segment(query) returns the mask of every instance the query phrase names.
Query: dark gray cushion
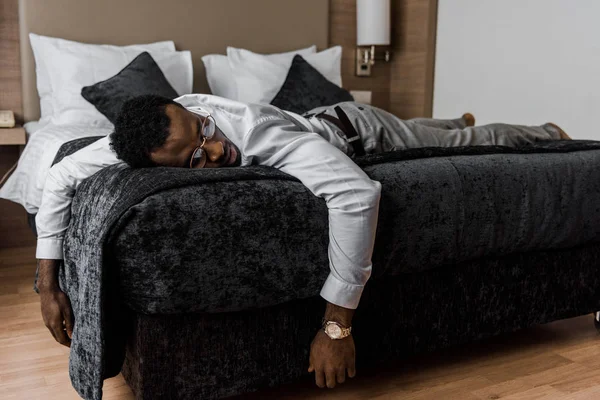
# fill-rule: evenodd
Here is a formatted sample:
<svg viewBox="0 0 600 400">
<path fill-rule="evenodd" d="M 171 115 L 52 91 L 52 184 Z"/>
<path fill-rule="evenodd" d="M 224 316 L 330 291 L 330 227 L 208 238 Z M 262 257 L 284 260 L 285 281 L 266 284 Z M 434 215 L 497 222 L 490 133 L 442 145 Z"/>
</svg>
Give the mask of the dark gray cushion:
<svg viewBox="0 0 600 400">
<path fill-rule="evenodd" d="M 114 124 L 122 106 L 128 99 L 142 95 L 152 94 L 162 96 L 173 99 L 179 96 L 166 79 L 163 73 L 152 57 L 147 51 L 138 55 L 135 59 L 116 75 L 104 81 L 83 88 L 81 93 L 84 98 L 93 105 Z"/>
<path fill-rule="evenodd" d="M 301 114 L 318 107 L 332 105 L 342 102 L 354 100 L 351 94 L 346 90 L 332 83 L 306 61 L 302 56 L 296 55 L 294 59 L 285 81 L 282 87 L 271 103 L 273 105 L 281 109 Z"/>
</svg>

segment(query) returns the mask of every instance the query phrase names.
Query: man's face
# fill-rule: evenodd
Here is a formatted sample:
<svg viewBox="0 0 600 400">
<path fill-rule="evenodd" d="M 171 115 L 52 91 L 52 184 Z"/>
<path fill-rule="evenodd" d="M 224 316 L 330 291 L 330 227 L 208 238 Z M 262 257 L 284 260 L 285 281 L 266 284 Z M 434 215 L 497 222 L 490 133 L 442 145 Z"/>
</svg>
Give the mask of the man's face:
<svg viewBox="0 0 600 400">
<path fill-rule="evenodd" d="M 164 145 L 150 154 L 151 159 L 157 164 L 162 166 L 181 167 L 188 168 L 194 151 L 202 142 L 200 131 L 204 118 L 183 108 L 170 104 L 166 106 L 165 111 L 170 120 L 169 135 Z M 203 149 L 206 153 L 207 161 L 203 168 L 213 168 L 239 166 L 241 162 L 241 155 L 239 149 L 229 140 L 225 136 L 217 126 L 214 136 L 205 142 Z"/>
</svg>

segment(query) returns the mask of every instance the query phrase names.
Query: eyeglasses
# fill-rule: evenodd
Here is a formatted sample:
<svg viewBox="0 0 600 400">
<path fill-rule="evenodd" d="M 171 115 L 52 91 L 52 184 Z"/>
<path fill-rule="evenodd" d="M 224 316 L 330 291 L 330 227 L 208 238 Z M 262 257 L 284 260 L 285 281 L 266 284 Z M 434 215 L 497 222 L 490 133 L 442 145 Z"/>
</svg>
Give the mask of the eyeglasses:
<svg viewBox="0 0 600 400">
<path fill-rule="evenodd" d="M 205 166 L 208 157 L 204 148 L 206 141 L 211 139 L 215 135 L 216 129 L 216 123 L 213 118 L 209 113 L 204 119 L 201 126 L 200 130 L 199 141 L 201 138 L 202 142 L 198 147 L 196 147 L 190 160 L 189 168 L 202 168 Z"/>
</svg>

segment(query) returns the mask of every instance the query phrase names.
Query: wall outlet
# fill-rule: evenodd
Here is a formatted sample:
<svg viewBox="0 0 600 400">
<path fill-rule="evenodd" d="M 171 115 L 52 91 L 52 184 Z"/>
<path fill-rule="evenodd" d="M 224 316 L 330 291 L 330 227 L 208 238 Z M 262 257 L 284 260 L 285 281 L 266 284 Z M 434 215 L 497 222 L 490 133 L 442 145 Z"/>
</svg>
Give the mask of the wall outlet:
<svg viewBox="0 0 600 400">
<path fill-rule="evenodd" d="M 372 102 L 372 92 L 370 91 L 360 91 L 356 90 L 354 91 L 350 91 L 350 93 L 354 98 L 356 102 L 370 105 Z"/>
</svg>

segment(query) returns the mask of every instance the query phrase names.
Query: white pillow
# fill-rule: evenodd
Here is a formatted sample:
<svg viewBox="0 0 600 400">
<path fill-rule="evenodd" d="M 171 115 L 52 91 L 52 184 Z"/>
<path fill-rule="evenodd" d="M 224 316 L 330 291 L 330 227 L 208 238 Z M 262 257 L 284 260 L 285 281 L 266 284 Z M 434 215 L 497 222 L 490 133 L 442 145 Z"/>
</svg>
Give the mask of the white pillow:
<svg viewBox="0 0 600 400">
<path fill-rule="evenodd" d="M 237 100 L 237 88 L 233 73 L 229 65 L 228 56 L 217 54 L 212 54 L 201 57 L 206 69 L 206 74 L 209 86 L 213 95 L 231 99 Z M 261 55 L 272 61 L 276 61 L 280 60 L 285 61 L 289 60 L 290 64 L 294 56 L 298 54 L 305 56 L 316 53 L 316 45 L 306 48 L 284 53 Z M 246 50 L 229 47 L 226 51 L 234 53 Z"/>
<path fill-rule="evenodd" d="M 261 55 L 244 50 L 239 50 L 235 52 L 230 52 L 228 47 L 228 57 L 230 66 L 236 81 L 238 92 L 238 101 L 249 103 L 270 103 L 277 94 L 285 81 L 294 56 L 284 59 L 273 60 Z M 341 72 L 341 60 L 342 50 L 341 46 L 336 46 L 318 53 L 304 56 L 302 57 L 330 81 L 341 87 L 342 83 Z"/>
<path fill-rule="evenodd" d="M 80 94 L 81 88 L 109 78 L 117 73 L 143 51 L 148 51 L 155 59 L 164 54 L 175 54 L 175 47 L 173 41 L 167 41 L 148 44 L 126 46 L 96 45 L 82 43 L 56 38 L 42 36 L 30 33 L 30 39 L 36 63 L 37 86 L 40 97 L 41 115 L 42 122 L 59 122 L 65 118 L 61 118 L 61 112 L 71 108 L 69 101 L 75 101 L 73 109 L 86 108 L 83 103 L 95 110 Z M 162 56 L 162 63 L 157 61 L 163 72 L 178 93 L 182 94 L 191 92 L 191 80 L 188 76 L 194 75 L 187 70 L 192 68 L 190 54 L 182 54 L 175 60 L 168 60 L 167 56 Z M 179 70 L 175 73 L 167 74 L 164 69 L 165 64 L 171 65 L 178 62 L 185 66 L 182 80 L 176 77 L 183 73 Z M 104 116 L 99 120 L 89 121 L 93 123 L 109 123 Z M 85 122 L 87 115 L 83 115 L 74 122 Z M 74 91 L 79 91 L 79 96 L 70 96 Z M 95 118 L 102 114 L 96 112 Z M 77 65 L 70 65 L 73 61 Z"/>
<path fill-rule="evenodd" d="M 212 54 L 201 57 L 206 70 L 206 75 L 211 92 L 214 95 L 235 100 L 237 97 L 237 89 L 227 56 L 218 54 Z"/>
<path fill-rule="evenodd" d="M 82 88 L 113 77 L 131 62 L 138 55 L 132 54 L 113 54 L 109 61 L 102 55 L 94 54 L 85 56 L 65 51 L 61 54 L 63 67 L 53 72 L 52 82 L 58 84 L 53 91 L 53 100 L 54 114 L 51 121 L 57 125 L 72 124 L 88 124 L 94 126 L 106 126 L 110 124 L 109 120 L 81 95 Z M 193 75 L 192 59 L 189 51 L 161 53 L 150 51 L 149 53 L 157 63 L 167 80 L 179 95 L 192 93 Z"/>
</svg>

